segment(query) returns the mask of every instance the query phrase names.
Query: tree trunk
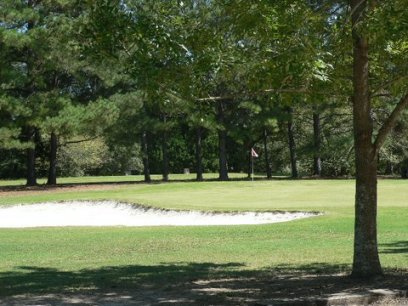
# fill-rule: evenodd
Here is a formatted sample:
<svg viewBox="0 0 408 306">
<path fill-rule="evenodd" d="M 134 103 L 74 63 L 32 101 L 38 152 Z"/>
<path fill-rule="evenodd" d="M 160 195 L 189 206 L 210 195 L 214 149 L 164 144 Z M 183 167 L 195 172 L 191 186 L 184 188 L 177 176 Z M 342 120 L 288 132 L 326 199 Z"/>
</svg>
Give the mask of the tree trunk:
<svg viewBox="0 0 408 306">
<path fill-rule="evenodd" d="M 288 139 L 290 155 L 291 169 L 291 177 L 294 178 L 298 178 L 297 161 L 296 149 L 296 145 L 294 137 L 294 128 L 292 118 L 292 111 L 293 110 L 289 109 L 290 118 L 287 124 L 288 132 Z"/>
<path fill-rule="evenodd" d="M 169 179 L 169 169 L 168 154 L 167 137 L 167 133 L 165 132 L 163 132 L 162 141 L 162 155 L 163 161 L 162 159 L 163 165 L 163 167 L 162 180 L 167 182 Z"/>
<path fill-rule="evenodd" d="M 227 140 L 227 133 L 225 127 L 224 109 L 224 105 L 222 101 L 217 102 L 217 115 L 218 123 L 220 126 L 218 130 L 219 150 L 219 180 L 224 181 L 225 181 L 229 179 L 228 175 L 227 156 L 226 142 Z"/>
<path fill-rule="evenodd" d="M 405 160 L 401 165 L 400 174 L 401 172 L 401 178 L 404 179 L 408 179 L 408 160 Z"/>
<path fill-rule="evenodd" d="M 247 161 L 248 165 L 247 170 L 248 168 L 247 174 L 247 178 L 250 179 L 252 178 L 253 166 L 252 156 L 251 152 L 252 146 L 249 146 L 248 152 L 249 152 L 247 156 Z"/>
<path fill-rule="evenodd" d="M 320 153 L 321 151 L 321 130 L 320 115 L 314 111 L 313 116 L 313 120 L 314 140 L 314 159 L 313 174 L 320 177 L 322 172 L 321 157 Z"/>
<path fill-rule="evenodd" d="M 36 158 L 35 139 L 35 134 L 36 132 L 34 128 L 30 127 L 29 127 L 27 131 L 27 137 L 28 141 L 33 141 L 33 147 L 26 150 L 27 158 L 27 163 L 26 182 L 26 186 L 35 186 L 37 185 L 37 181 L 35 163 Z"/>
<path fill-rule="evenodd" d="M 53 131 L 51 134 L 50 145 L 49 166 L 49 171 L 48 176 L 47 185 L 56 185 L 57 183 L 57 175 L 56 170 L 57 160 L 58 140 L 57 136 Z"/>
<path fill-rule="evenodd" d="M 227 160 L 226 139 L 226 131 L 224 130 L 220 130 L 218 131 L 219 145 L 219 180 L 220 180 L 224 181 L 229 179 L 228 175 Z"/>
<path fill-rule="evenodd" d="M 388 175 L 393 175 L 394 173 L 394 169 L 393 165 L 391 161 L 386 161 L 386 165 L 385 174 Z"/>
<path fill-rule="evenodd" d="M 143 132 L 141 138 L 143 159 L 144 175 L 144 181 L 147 182 L 151 182 L 150 169 L 149 164 L 148 145 L 148 139 L 147 132 Z"/>
<path fill-rule="evenodd" d="M 354 249 L 352 276 L 359 278 L 367 278 L 382 275 L 382 269 L 379 259 L 377 243 L 377 157 L 375 145 L 372 143 L 373 127 L 371 116 L 371 108 L 369 94 L 369 65 L 368 40 L 364 35 L 364 30 L 358 27 L 364 18 L 365 11 L 367 7 L 367 1 L 356 0 L 352 0 L 351 5 L 352 17 L 353 39 L 353 114 L 356 170 L 355 222 Z"/>
<path fill-rule="evenodd" d="M 269 158 L 269 154 L 267 144 L 267 140 L 268 134 L 266 129 L 264 129 L 263 139 L 264 143 L 264 153 L 265 163 L 267 178 L 270 179 L 272 178 L 272 171 Z"/>
<path fill-rule="evenodd" d="M 196 140 L 195 147 L 196 167 L 196 179 L 197 181 L 201 181 L 203 180 L 203 176 L 202 157 L 202 128 L 200 127 L 198 127 L 196 131 Z"/>
<path fill-rule="evenodd" d="M 371 141 L 356 146 L 356 170 L 357 174 L 356 179 L 355 215 L 354 254 L 352 276 L 358 278 L 369 278 L 375 276 L 382 275 L 382 271 L 378 255 L 377 238 L 377 173 L 377 159 L 372 157 L 372 146 Z"/>
<path fill-rule="evenodd" d="M 27 169 L 26 186 L 35 186 L 37 185 L 36 172 L 35 167 L 35 163 L 36 155 L 35 148 L 28 148 L 27 151 Z"/>
</svg>

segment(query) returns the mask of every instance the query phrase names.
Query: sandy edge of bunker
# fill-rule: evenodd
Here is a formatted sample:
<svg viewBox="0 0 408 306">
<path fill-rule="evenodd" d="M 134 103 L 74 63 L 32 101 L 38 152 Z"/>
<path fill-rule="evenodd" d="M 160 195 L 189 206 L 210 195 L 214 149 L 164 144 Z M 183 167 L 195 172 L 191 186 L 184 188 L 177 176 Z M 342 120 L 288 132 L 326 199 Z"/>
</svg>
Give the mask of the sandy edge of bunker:
<svg viewBox="0 0 408 306">
<path fill-rule="evenodd" d="M 69 226 L 130 226 L 134 227 L 143 226 L 198 226 L 221 225 L 240 225 L 263 224 L 285 222 L 323 215 L 319 212 L 285 211 L 274 211 L 212 212 L 193 210 L 175 210 L 165 209 L 114 201 L 66 201 L 62 202 L 48 202 L 33 204 L 23 204 L 7 206 L 0 208 L 0 228 L 52 227 Z"/>
</svg>

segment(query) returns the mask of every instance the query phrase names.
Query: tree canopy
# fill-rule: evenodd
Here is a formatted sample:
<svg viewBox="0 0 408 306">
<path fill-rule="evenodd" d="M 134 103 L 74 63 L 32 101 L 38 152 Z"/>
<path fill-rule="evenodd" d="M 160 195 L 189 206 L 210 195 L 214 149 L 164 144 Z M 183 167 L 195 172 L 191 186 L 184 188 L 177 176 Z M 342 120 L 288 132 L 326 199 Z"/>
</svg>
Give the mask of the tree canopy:
<svg viewBox="0 0 408 306">
<path fill-rule="evenodd" d="M 408 11 L 405 0 L 375 1 L 362 0 L 339 1 L 265 1 L 244 1 L 172 0 L 168 1 L 118 0 L 69 1 L 63 0 L 3 0 L 0 8 L 0 177 L 26 176 L 28 185 L 35 185 L 37 175 L 48 175 L 48 184 L 56 184 L 57 174 L 88 173 L 143 172 L 148 182 L 151 173 L 160 172 L 166 181 L 170 172 L 180 172 L 187 168 L 195 169 L 197 180 L 202 180 L 204 171 L 219 171 L 220 180 L 228 180 L 228 171 L 251 171 L 250 152 L 255 147 L 264 158 L 255 161 L 256 171 L 266 173 L 270 179 L 273 172 L 301 176 L 356 176 L 356 219 L 353 276 L 371 277 L 382 273 L 377 251 L 376 228 L 377 199 L 376 182 L 378 173 L 389 175 L 398 172 L 404 177 L 408 176 L 408 159 L 406 129 L 408 98 Z M 91 157 L 80 164 L 74 157 L 77 144 L 82 144 Z"/>
</svg>

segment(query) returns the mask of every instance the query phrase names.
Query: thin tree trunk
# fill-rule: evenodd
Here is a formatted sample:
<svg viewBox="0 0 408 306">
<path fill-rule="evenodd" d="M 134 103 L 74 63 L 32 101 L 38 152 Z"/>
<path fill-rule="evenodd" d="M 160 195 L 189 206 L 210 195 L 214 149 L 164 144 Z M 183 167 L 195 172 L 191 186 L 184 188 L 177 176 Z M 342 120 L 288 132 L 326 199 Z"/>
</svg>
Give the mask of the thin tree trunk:
<svg viewBox="0 0 408 306">
<path fill-rule="evenodd" d="M 385 174 L 388 175 L 393 175 L 394 173 L 394 169 L 393 165 L 391 161 L 386 161 L 386 165 Z"/>
<path fill-rule="evenodd" d="M 291 170 L 291 177 L 294 178 L 298 178 L 297 162 L 296 145 L 294 137 L 294 128 L 292 118 L 292 111 L 293 110 L 289 109 L 290 119 L 289 119 L 287 124 L 288 136 L 288 141 L 290 154 Z"/>
<path fill-rule="evenodd" d="M 203 180 L 203 176 L 202 157 L 202 128 L 200 127 L 198 127 L 196 131 L 196 140 L 195 147 L 196 167 L 196 179 L 197 181 L 201 181 Z"/>
<path fill-rule="evenodd" d="M 35 138 L 36 130 L 32 127 L 28 127 L 27 132 L 27 141 L 33 141 L 33 147 L 26 150 L 27 158 L 27 162 L 26 185 L 28 186 L 33 186 L 37 185 L 37 181 L 35 165 L 36 153 L 36 145 Z M 31 65 L 32 67 L 30 60 L 27 63 L 27 73 L 28 79 L 32 78 L 32 70 Z M 34 26 L 34 22 L 30 19 L 27 23 L 27 31 L 29 32 Z M 28 84 L 28 90 L 31 94 L 34 90 L 32 84 Z M 27 3 L 28 7 L 32 7 L 33 3 L 33 0 L 28 0 Z M 32 55 L 33 51 L 29 49 L 27 52 L 31 57 Z"/>
<path fill-rule="evenodd" d="M 27 151 L 27 169 L 26 186 L 36 186 L 37 184 L 36 174 L 35 165 L 36 154 L 35 153 L 35 148 L 28 148 Z"/>
<path fill-rule="evenodd" d="M 29 127 L 27 131 L 27 137 L 28 141 L 33 141 L 33 147 L 26 150 L 27 158 L 27 163 L 26 182 L 26 186 L 35 186 L 37 185 L 37 181 L 35 163 L 36 158 L 35 139 L 35 134 L 36 132 L 34 128 L 30 127 Z"/>
<path fill-rule="evenodd" d="M 401 178 L 404 179 L 408 179 L 408 160 L 407 160 L 403 161 L 403 162 L 401 166 L 400 172 L 401 174 Z"/>
<path fill-rule="evenodd" d="M 249 146 L 249 148 L 248 152 L 249 152 L 247 156 L 247 163 L 248 165 L 247 170 L 248 168 L 247 173 L 247 178 L 250 179 L 252 178 L 253 166 L 252 156 L 251 151 L 252 146 Z"/>
<path fill-rule="evenodd" d="M 227 133 L 225 127 L 224 109 L 224 105 L 222 101 L 217 102 L 217 111 L 218 123 L 220 126 L 219 130 L 218 128 L 219 151 L 219 180 L 224 181 L 228 180 L 229 179 L 228 175 L 227 156 L 226 142 L 227 138 Z"/>
<path fill-rule="evenodd" d="M 27 127 L 27 141 L 33 141 L 33 147 L 26 150 L 27 157 L 26 162 L 27 167 L 26 178 L 26 186 L 33 186 L 37 185 L 37 181 L 35 165 L 36 153 L 36 140 L 35 142 L 36 134 L 36 129 L 32 127 Z M 27 73 L 28 79 L 32 79 L 32 68 L 31 61 L 27 61 Z M 34 26 L 34 21 L 30 19 L 27 23 L 27 31 L 29 32 Z M 34 93 L 34 89 L 32 84 L 28 84 L 28 88 L 27 88 L 30 93 Z M 33 5 L 33 0 L 28 0 L 27 5 L 30 9 Z M 27 52 L 31 58 L 34 54 L 30 48 Z"/>
<path fill-rule="evenodd" d="M 56 171 L 57 161 L 58 139 L 56 134 L 53 132 L 51 133 L 50 144 L 49 167 L 49 171 L 48 176 L 47 185 L 56 185 L 57 183 L 57 175 Z"/>
<path fill-rule="evenodd" d="M 266 129 L 264 129 L 263 139 L 264 143 L 264 153 L 265 163 L 267 178 L 270 179 L 272 178 L 272 171 L 269 158 L 268 145 L 267 147 L 268 134 Z"/>
<path fill-rule="evenodd" d="M 227 160 L 226 139 L 226 131 L 224 130 L 220 130 L 218 131 L 219 145 L 219 180 L 220 180 L 224 181 L 229 179 L 228 175 Z"/>
<path fill-rule="evenodd" d="M 142 147 L 143 161 L 144 181 L 147 182 L 151 182 L 150 170 L 149 163 L 148 144 L 148 139 L 147 132 L 143 132 L 142 135 L 141 139 Z"/>
<path fill-rule="evenodd" d="M 165 132 L 163 132 L 162 141 L 162 151 L 163 163 L 163 167 L 162 180 L 167 182 L 169 179 L 169 169 L 168 154 L 167 137 L 167 133 Z"/>
<path fill-rule="evenodd" d="M 314 112 L 316 113 L 313 113 L 313 120 L 314 140 L 314 159 L 313 174 L 320 177 L 322 172 L 322 167 L 320 151 L 321 153 L 321 126 L 320 117 L 319 113 Z"/>
<path fill-rule="evenodd" d="M 373 123 L 370 115 L 371 109 L 369 94 L 369 54 L 368 39 L 363 35 L 364 31 L 359 27 L 359 23 L 363 21 L 366 8 L 367 8 L 367 1 L 353 0 L 351 2 L 353 37 L 353 114 L 354 130 L 356 177 L 355 218 L 354 253 L 353 260 L 352 276 L 359 278 L 367 278 L 382 275 L 382 270 L 378 254 L 377 233 L 377 161 L 376 146 L 372 143 L 373 129 Z"/>
</svg>

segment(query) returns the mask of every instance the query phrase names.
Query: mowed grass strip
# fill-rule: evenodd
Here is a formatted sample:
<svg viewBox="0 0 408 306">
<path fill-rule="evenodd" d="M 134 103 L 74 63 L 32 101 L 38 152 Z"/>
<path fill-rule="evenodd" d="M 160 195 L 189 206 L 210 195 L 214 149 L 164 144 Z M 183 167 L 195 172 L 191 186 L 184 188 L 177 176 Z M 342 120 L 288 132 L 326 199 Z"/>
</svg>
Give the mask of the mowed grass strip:
<svg viewBox="0 0 408 306">
<path fill-rule="evenodd" d="M 117 176 L 94 176 L 72 177 L 61 177 L 57 179 L 58 184 L 81 184 L 104 183 L 112 183 L 135 182 L 144 182 L 144 175 L 125 175 Z M 190 174 L 169 174 L 169 181 L 182 181 L 195 180 L 196 175 L 192 173 Z M 20 186 L 24 186 L 27 180 L 23 179 L 8 180 L 0 179 L 0 187 Z M 230 173 L 229 177 L 233 179 L 245 179 L 247 176 L 247 174 L 241 173 Z M 204 173 L 203 175 L 204 179 L 213 180 L 218 178 L 218 174 L 214 173 Z M 156 174 L 152 174 L 150 178 L 154 181 L 162 181 L 162 175 Z M 36 181 L 40 184 L 46 184 L 47 180 L 46 178 L 40 178 Z M 264 177 L 260 175 L 255 175 L 255 177 L 262 178 Z"/>
<path fill-rule="evenodd" d="M 205 182 L 201 183 L 185 182 L 181 183 L 124 185 L 100 190 L 59 191 L 30 194 L 23 193 L 1 196 L 0 200 L 3 205 L 49 201 L 74 200 L 110 199 L 173 209 L 200 209 L 210 211 L 318 210 L 324 212 L 323 216 L 277 224 L 242 226 L 158 227 L 129 228 L 125 227 L 6 229 L 0 229 L 0 289 L 0 294 L 6 295 L 33 290 L 45 291 L 56 281 L 66 284 L 58 289 L 74 287 L 79 290 L 88 286 L 107 287 L 112 286 L 112 279 L 107 276 L 114 269 L 118 275 L 122 273 L 121 286 L 133 286 L 137 281 L 129 275 L 149 269 L 153 278 L 162 277 L 153 267 L 161 267 L 168 272 L 167 278 L 197 277 L 198 268 L 186 269 L 187 275 L 179 275 L 177 266 L 201 267 L 207 265 L 224 270 L 245 271 L 262 271 L 284 266 L 301 267 L 315 264 L 349 270 L 352 259 L 354 180 L 308 180 L 300 181 L 273 181 Z M 379 237 L 381 261 L 385 268 L 408 271 L 408 225 L 408 182 L 400 180 L 380 180 L 379 185 Z M 75 282 L 74 278 L 85 275 L 93 281 Z"/>
</svg>

